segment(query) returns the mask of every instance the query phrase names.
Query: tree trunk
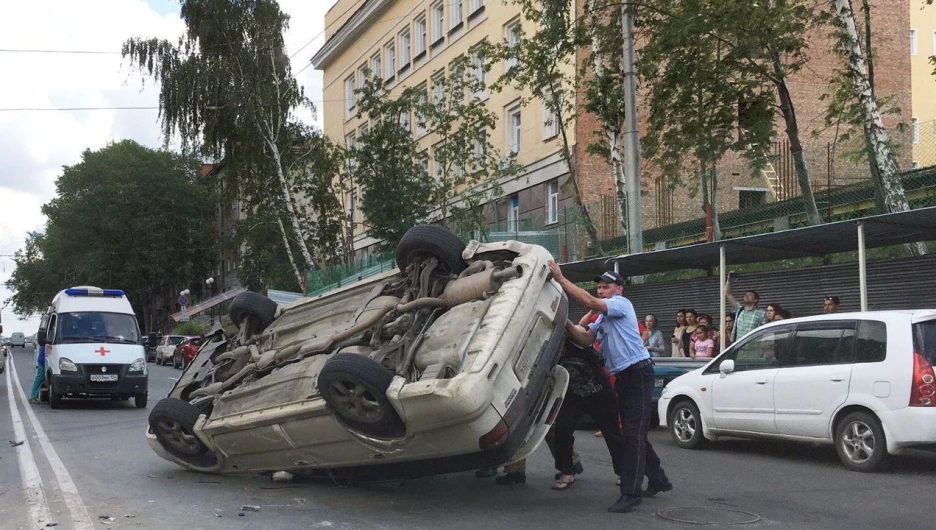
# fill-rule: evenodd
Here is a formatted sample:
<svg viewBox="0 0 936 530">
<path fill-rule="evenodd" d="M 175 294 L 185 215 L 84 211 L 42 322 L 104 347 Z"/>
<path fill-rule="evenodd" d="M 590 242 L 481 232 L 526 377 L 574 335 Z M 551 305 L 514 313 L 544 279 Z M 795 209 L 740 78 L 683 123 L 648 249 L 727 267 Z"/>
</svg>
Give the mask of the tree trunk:
<svg viewBox="0 0 936 530">
<path fill-rule="evenodd" d="M 772 57 L 781 110 L 785 123 L 785 128 L 794 165 L 805 209 L 808 225 L 812 226 L 821 224 L 821 220 L 815 200 L 799 134 L 798 125 L 795 109 L 783 72 L 778 54 L 774 53 Z"/>
<path fill-rule="evenodd" d="M 910 209 L 902 182 L 900 181 L 898 164 L 889 142 L 889 138 L 882 121 L 880 111 L 872 92 L 862 49 L 850 0 L 832 0 L 833 14 L 843 35 L 848 57 L 848 67 L 857 92 L 858 99 L 864 111 L 865 132 L 871 151 L 869 159 L 875 161 L 885 206 L 888 212 L 908 211 Z M 911 254 L 920 255 L 927 253 L 925 246 L 921 241 L 907 246 Z"/>
<path fill-rule="evenodd" d="M 296 275 L 298 285 L 302 288 L 303 282 L 303 276 L 295 260 L 291 247 L 289 238 L 284 225 L 278 213 L 276 215 L 277 222 L 289 260 L 295 275 Z"/>
<path fill-rule="evenodd" d="M 298 239 L 297 243 L 305 261 L 306 266 L 310 268 L 317 268 L 314 260 L 306 244 L 306 237 L 304 232 L 301 227 L 298 216 L 295 209 L 287 180 L 283 170 L 281 154 L 275 142 L 268 138 L 267 143 L 275 163 L 278 179 L 282 190 L 284 203 L 289 220 Z M 298 284 L 302 285 L 301 276 Z M 287 251 L 291 252 L 287 244 Z"/>
</svg>

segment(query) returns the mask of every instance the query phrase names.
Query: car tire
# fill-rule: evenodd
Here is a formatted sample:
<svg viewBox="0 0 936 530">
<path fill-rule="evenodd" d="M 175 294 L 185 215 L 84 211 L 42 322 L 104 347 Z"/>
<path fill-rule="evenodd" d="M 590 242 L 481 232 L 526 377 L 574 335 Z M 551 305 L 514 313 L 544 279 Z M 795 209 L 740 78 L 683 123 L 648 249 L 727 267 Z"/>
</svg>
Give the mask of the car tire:
<svg viewBox="0 0 936 530">
<path fill-rule="evenodd" d="M 58 409 L 61 407 L 62 399 L 61 395 L 57 393 L 52 389 L 50 387 L 49 392 L 49 404 L 51 409 Z"/>
<path fill-rule="evenodd" d="M 701 416 L 697 406 L 690 400 L 683 400 L 676 404 L 670 413 L 669 422 L 669 427 L 670 433 L 674 441 L 679 447 L 687 449 L 698 449 L 704 447 L 707 441 L 704 436 L 702 427 Z"/>
<path fill-rule="evenodd" d="M 880 422 L 876 416 L 867 412 L 857 411 L 849 414 L 837 425 L 835 433 L 835 447 L 841 461 L 847 469 L 860 472 L 876 472 L 886 468 L 888 456 L 885 435 Z"/>
<path fill-rule="evenodd" d="M 134 395 L 134 401 L 135 407 L 141 409 L 146 408 L 148 400 L 148 394 L 138 394 Z"/>
<path fill-rule="evenodd" d="M 151 411 L 148 420 L 150 429 L 165 450 L 181 460 L 193 466 L 204 469 L 213 467 L 218 463 L 218 459 L 194 433 L 194 426 L 201 414 L 200 410 L 187 402 L 176 398 L 165 398 L 158 401 Z"/>
<path fill-rule="evenodd" d="M 468 266 L 462 256 L 466 244 L 455 234 L 448 230 L 438 226 L 430 225 L 421 225 L 410 228 L 401 239 L 396 249 L 396 261 L 400 271 L 405 271 L 407 266 L 423 256 L 430 255 L 436 257 L 444 268 L 455 275 L 460 273 Z"/>
<path fill-rule="evenodd" d="M 321 393 L 330 409 L 347 426 L 366 435 L 382 438 L 399 438 L 405 435 L 405 426 L 387 397 L 386 392 L 393 379 L 393 373 L 376 361 L 360 355 L 349 353 L 339 353 L 327 361 L 318 377 L 318 385 Z"/>
<path fill-rule="evenodd" d="M 230 318 L 235 325 L 239 327 L 246 317 L 252 316 L 257 319 L 261 331 L 269 326 L 274 320 L 278 305 L 274 301 L 267 297 L 257 293 L 251 292 L 245 292 L 236 296 L 231 303 L 230 313 Z"/>
</svg>

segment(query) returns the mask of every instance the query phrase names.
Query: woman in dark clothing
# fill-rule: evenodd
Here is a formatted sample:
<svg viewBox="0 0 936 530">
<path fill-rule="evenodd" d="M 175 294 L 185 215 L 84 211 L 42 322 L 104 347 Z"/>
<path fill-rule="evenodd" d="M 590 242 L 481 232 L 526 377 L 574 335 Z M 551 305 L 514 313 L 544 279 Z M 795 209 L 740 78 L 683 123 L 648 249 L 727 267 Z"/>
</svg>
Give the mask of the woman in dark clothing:
<svg viewBox="0 0 936 530">
<path fill-rule="evenodd" d="M 687 324 L 682 337 L 682 349 L 684 357 L 691 357 L 691 352 L 695 331 L 698 325 L 698 313 L 693 309 L 688 309 L 685 311 Z"/>
<path fill-rule="evenodd" d="M 570 378 L 567 392 L 555 422 L 554 456 L 556 468 L 560 473 L 552 489 L 565 490 L 574 483 L 572 452 L 574 444 L 574 432 L 582 418 L 587 413 L 598 425 L 611 455 L 614 472 L 617 476 L 620 472 L 624 448 L 624 440 L 619 422 L 616 395 L 605 372 L 601 354 L 591 347 L 582 348 L 567 339 L 564 352 L 559 364 L 569 372 Z"/>
</svg>

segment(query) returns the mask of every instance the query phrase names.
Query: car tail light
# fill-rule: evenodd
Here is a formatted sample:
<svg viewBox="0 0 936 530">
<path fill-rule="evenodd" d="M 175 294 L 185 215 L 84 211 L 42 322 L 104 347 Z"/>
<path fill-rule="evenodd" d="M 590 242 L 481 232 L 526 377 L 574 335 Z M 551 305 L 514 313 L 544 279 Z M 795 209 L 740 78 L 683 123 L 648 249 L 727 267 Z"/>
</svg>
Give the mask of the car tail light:
<svg viewBox="0 0 936 530">
<path fill-rule="evenodd" d="M 493 429 L 479 438 L 479 445 L 481 450 L 485 450 L 495 446 L 500 443 L 509 430 L 507 423 L 502 418 Z"/>
<path fill-rule="evenodd" d="M 922 407 L 932 407 L 936 406 L 936 375 L 932 366 L 925 357 L 918 353 L 914 353 L 914 363 L 909 406 Z"/>
</svg>

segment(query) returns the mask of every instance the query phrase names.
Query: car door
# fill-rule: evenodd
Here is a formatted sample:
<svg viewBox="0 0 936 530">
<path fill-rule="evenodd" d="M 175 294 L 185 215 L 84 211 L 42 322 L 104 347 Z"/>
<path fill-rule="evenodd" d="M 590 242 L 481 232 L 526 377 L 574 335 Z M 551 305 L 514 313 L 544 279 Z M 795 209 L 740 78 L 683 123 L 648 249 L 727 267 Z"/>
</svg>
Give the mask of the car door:
<svg viewBox="0 0 936 530">
<path fill-rule="evenodd" d="M 718 363 L 731 358 L 734 362 L 734 371 L 713 377 L 712 390 L 713 422 L 716 429 L 721 430 L 767 434 L 777 433 L 774 421 L 774 382 L 778 372 L 778 359 L 788 345 L 793 332 L 793 325 L 784 325 L 753 332 L 731 349 Z M 718 365 L 709 369 L 719 370 Z"/>
<path fill-rule="evenodd" d="M 824 320 L 797 324 L 794 338 L 786 356 L 780 359 L 780 368 L 774 385 L 775 419 L 779 435 L 785 435 L 825 439 L 830 437 L 829 427 L 833 413 L 847 399 L 854 359 L 855 339 L 857 320 L 832 321 Z"/>
</svg>

